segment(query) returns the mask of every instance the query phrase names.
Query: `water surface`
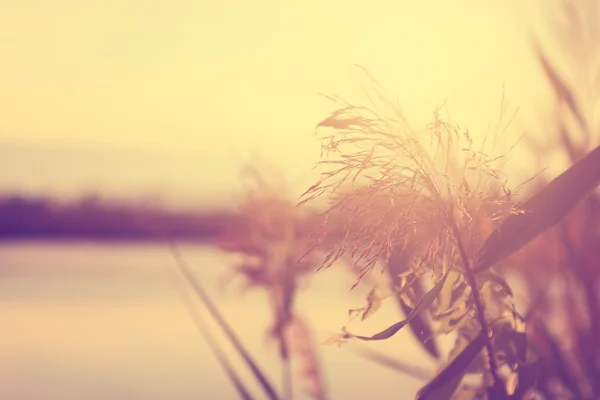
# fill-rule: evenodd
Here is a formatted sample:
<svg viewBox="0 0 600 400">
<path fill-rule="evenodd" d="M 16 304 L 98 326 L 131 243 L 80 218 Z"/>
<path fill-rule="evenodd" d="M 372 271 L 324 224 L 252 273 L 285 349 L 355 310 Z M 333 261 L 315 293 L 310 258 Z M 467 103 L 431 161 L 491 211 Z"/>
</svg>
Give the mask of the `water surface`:
<svg viewBox="0 0 600 400">
<path fill-rule="evenodd" d="M 174 264 L 167 248 L 162 245 L 24 242 L 0 244 L 0 398 L 23 399 L 206 399 L 236 399 L 236 395 L 172 286 L 167 274 Z M 321 346 L 321 342 L 347 322 L 347 309 L 361 306 L 367 287 L 348 293 L 354 278 L 340 266 L 312 276 L 298 299 L 298 310 L 313 326 L 328 384 L 331 399 L 361 399 L 375 396 L 379 399 L 411 398 L 422 383 L 417 380 L 363 361 L 344 348 Z M 257 292 L 239 293 L 236 283 L 224 286 L 224 278 L 234 259 L 210 247 L 186 245 L 181 247 L 185 258 L 267 373 L 278 385 L 280 372 L 275 349 L 266 337 L 266 329 L 270 321 L 270 309 L 265 296 Z M 375 343 L 372 347 L 407 361 L 431 367 L 426 355 L 418 348 L 408 332 L 402 332 L 386 343 Z M 400 318 L 395 304 L 391 302 L 369 320 L 352 326 L 359 333 L 373 333 Z M 301 383 L 296 383 L 296 399 L 308 398 L 301 393 Z M 207 325 L 216 336 L 220 333 L 210 321 Z"/>
</svg>

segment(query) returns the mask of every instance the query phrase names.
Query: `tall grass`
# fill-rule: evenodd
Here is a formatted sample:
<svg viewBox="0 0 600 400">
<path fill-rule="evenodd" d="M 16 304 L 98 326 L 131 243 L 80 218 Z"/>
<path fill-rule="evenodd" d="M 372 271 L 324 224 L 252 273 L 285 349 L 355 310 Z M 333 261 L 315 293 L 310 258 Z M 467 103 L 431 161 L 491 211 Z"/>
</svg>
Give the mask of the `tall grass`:
<svg viewBox="0 0 600 400">
<path fill-rule="evenodd" d="M 372 83 L 370 106 L 354 105 L 334 98 L 340 107 L 316 126 L 327 158 L 321 164 L 323 171 L 320 180 L 306 191 L 300 204 L 304 204 L 320 196 L 326 196 L 331 202 L 325 213 L 327 219 L 316 242 L 317 247 L 327 243 L 328 250 L 321 266 L 327 268 L 345 254 L 360 268 L 359 281 L 381 262 L 389 271 L 393 252 L 408 253 L 403 270 L 393 272 L 400 281 L 395 293 L 400 295 L 415 291 L 411 284 L 427 275 L 433 280 L 433 287 L 412 299 L 406 318 L 373 335 L 358 335 L 345 330 L 328 342 L 356 339 L 367 341 L 388 339 L 428 310 L 442 324 L 433 335 L 452 332 L 457 333 L 457 341 L 446 365 L 416 396 L 420 399 L 452 397 L 466 374 L 476 373 L 482 377 L 480 394 L 492 398 L 520 398 L 533 389 L 535 355 L 527 348 L 526 319 L 517 313 L 510 286 L 494 269 L 507 258 L 560 221 L 600 183 L 600 148 L 596 149 L 524 202 L 515 203 L 502 171 L 507 154 L 494 156 L 474 147 L 468 130 L 463 130 L 441 117 L 441 108 L 434 111 L 433 122 L 419 133 L 408 127 L 398 106 L 389 100 L 381 86 L 367 71 Z M 362 311 L 364 319 L 378 308 L 381 297 L 373 294 Z M 340 232 L 340 225 L 345 234 L 332 242 L 331 234 Z M 501 377 L 501 367 L 511 372 L 509 379 Z M 431 338 L 422 341 L 424 347 Z"/>
<path fill-rule="evenodd" d="M 596 190 L 581 203 L 553 229 L 546 232 L 531 245 L 515 256 L 507 264 L 506 269 L 519 275 L 524 281 L 530 300 L 534 305 L 527 335 L 539 358 L 536 374 L 538 390 L 547 398 L 564 398 L 595 399 L 600 397 L 600 355 L 599 349 L 600 327 L 600 274 L 597 265 L 600 236 L 597 228 L 600 224 L 600 201 Z M 598 110 L 600 103 L 600 48 L 598 44 L 600 9 L 598 2 L 588 0 L 574 1 L 560 0 L 550 9 L 555 23 L 550 25 L 550 32 L 555 33 L 554 40 L 543 41 L 534 37 L 533 44 L 541 69 L 555 95 L 556 102 L 547 126 L 553 145 L 542 149 L 548 152 L 562 152 L 574 166 L 585 164 L 591 179 L 600 167 L 600 162 L 584 157 L 586 153 L 596 154 L 600 130 L 600 120 Z M 570 180 L 586 179 L 585 175 Z M 549 286 L 557 289 L 548 292 Z M 539 186 L 547 184 L 542 179 Z"/>
<path fill-rule="evenodd" d="M 292 362 L 295 358 L 301 365 L 300 381 L 304 386 L 305 390 L 313 399 L 326 400 L 327 394 L 324 379 L 317 354 L 307 324 L 293 307 L 301 279 L 315 270 L 316 263 L 312 255 L 298 261 L 305 252 L 307 243 L 304 225 L 314 216 L 312 211 L 298 209 L 286 194 L 284 186 L 273 181 L 275 177 L 266 175 L 257 169 L 250 167 L 245 172 L 248 179 L 240 209 L 245 222 L 245 231 L 228 232 L 219 242 L 220 249 L 243 255 L 241 262 L 235 266 L 235 275 L 243 279 L 247 288 L 257 288 L 266 292 L 273 311 L 274 320 L 270 329 L 270 335 L 278 345 L 282 371 L 283 399 L 292 400 L 293 389 Z"/>
<path fill-rule="evenodd" d="M 398 106 L 390 101 L 377 81 L 369 75 L 372 85 L 371 107 L 353 105 L 336 99 L 341 107 L 317 125 L 322 141 L 325 155 L 335 155 L 321 163 L 325 168 L 321 179 L 304 194 L 304 203 L 324 194 L 331 199 L 331 206 L 326 213 L 330 221 L 344 225 L 346 235 L 328 251 L 323 266 L 328 267 L 346 253 L 361 269 L 361 277 L 369 273 L 380 260 L 388 264 L 394 252 L 412 251 L 398 289 L 399 293 L 424 276 L 429 274 L 436 285 L 414 302 L 412 308 L 405 319 L 374 335 L 366 336 L 343 332 L 338 339 L 384 340 L 392 336 L 426 310 L 431 309 L 437 317 L 455 313 L 448 323 L 463 337 L 464 348 L 455 354 L 447 367 L 461 370 L 453 374 L 444 369 L 421 393 L 422 399 L 446 390 L 454 391 L 471 363 L 486 349 L 488 368 L 480 371 L 488 373 L 492 388 L 497 391 L 501 387 L 493 341 L 474 337 L 489 338 L 492 334 L 492 327 L 499 331 L 504 326 L 488 317 L 482 292 L 499 307 L 494 319 L 514 315 L 514 308 L 507 294 L 489 278 L 482 278 L 489 284 L 481 289 L 471 268 L 471 261 L 490 227 L 489 222 L 516 212 L 512 207 L 501 169 L 505 156 L 491 157 L 474 147 L 468 131 L 452 125 L 441 116 L 442 109 L 435 110 L 432 123 L 422 132 L 415 132 L 408 127 Z M 327 237 L 329 231 L 326 224 L 321 240 Z M 473 294 L 462 297 L 468 287 Z"/>
<path fill-rule="evenodd" d="M 475 147 L 470 131 L 452 123 L 442 106 L 433 111 L 432 122 L 418 131 L 408 125 L 399 107 L 366 69 L 360 67 L 371 83 L 365 104 L 355 105 L 333 96 L 337 109 L 317 125 L 317 137 L 322 143 L 321 179 L 302 194 L 298 209 L 277 185 L 270 184 L 255 170 L 240 209 L 247 228 L 223 239 L 219 246 L 227 251 L 244 255 L 234 272 L 250 287 L 266 291 L 274 314 L 270 334 L 278 346 L 282 368 L 282 398 L 291 399 L 293 391 L 292 359 L 303 365 L 300 379 L 313 399 L 327 399 L 323 374 L 307 323 L 294 307 L 299 281 L 316 269 L 333 267 L 339 260 L 350 263 L 357 277 L 355 286 L 366 281 L 376 267 L 387 274 L 389 288 L 371 290 L 362 309 L 352 310 L 353 316 L 365 319 L 376 313 L 385 299 L 394 298 L 405 317 L 378 332 L 360 335 L 348 326 L 325 342 L 342 344 L 350 340 L 367 342 L 386 340 L 407 326 L 432 358 L 446 361 L 434 375 L 365 349 L 361 356 L 428 381 L 416 395 L 417 399 L 483 398 L 492 399 L 569 398 L 600 399 L 600 273 L 597 268 L 600 245 L 600 200 L 595 191 L 600 179 L 600 149 L 592 139 L 600 127 L 594 112 L 600 99 L 600 68 L 596 42 L 582 40 L 600 32 L 594 18 L 586 29 L 582 17 L 593 15 L 600 19 L 599 6 L 594 1 L 566 2 L 559 3 L 574 29 L 570 37 L 578 71 L 568 79 L 554 64 L 539 40 L 532 42 L 542 69 L 557 97 L 556 118 L 547 128 L 556 132 L 573 165 L 557 177 L 545 176 L 535 184 L 509 188 L 503 170 L 510 154 L 494 154 L 495 145 L 512 120 L 503 101 L 497 135 Z M 511 271 L 520 274 L 529 306 L 527 314 L 519 314 L 513 291 L 504 274 Z M 441 354 L 436 338 L 449 333 L 455 336 L 454 346 L 447 355 Z M 328 208 L 320 215 L 305 206 L 318 198 L 328 199 Z M 243 398 L 247 395 L 225 360 L 221 361 Z M 559 281 L 562 291 L 550 296 L 548 286 Z M 305 227 L 320 223 L 313 235 L 308 235 Z M 576 82 L 583 69 L 591 81 Z M 588 88 L 597 88 L 597 98 Z"/>
</svg>

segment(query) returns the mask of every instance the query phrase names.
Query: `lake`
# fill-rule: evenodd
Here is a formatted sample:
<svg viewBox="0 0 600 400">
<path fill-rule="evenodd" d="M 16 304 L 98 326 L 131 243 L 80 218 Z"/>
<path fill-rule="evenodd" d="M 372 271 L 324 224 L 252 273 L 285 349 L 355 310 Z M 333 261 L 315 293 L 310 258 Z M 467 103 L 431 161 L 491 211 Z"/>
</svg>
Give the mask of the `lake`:
<svg viewBox="0 0 600 400">
<path fill-rule="evenodd" d="M 138 244 L 13 242 L 0 244 L 0 398 L 21 399 L 237 399 L 236 394 L 171 284 L 168 273 L 175 265 L 167 247 L 159 244 Z M 311 277 L 297 301 L 297 310 L 312 325 L 328 385 L 329 399 L 360 399 L 372 397 L 380 400 L 412 398 L 423 382 L 359 358 L 345 347 L 323 346 L 322 342 L 346 323 L 348 309 L 362 306 L 369 287 L 360 287 L 349 293 L 354 277 L 339 265 Z M 206 289 L 242 338 L 250 351 L 275 384 L 279 385 L 280 368 L 275 347 L 266 337 L 266 329 L 270 322 L 270 309 L 264 293 L 253 291 L 239 293 L 240 284 L 224 285 L 224 277 L 235 259 L 209 246 L 182 245 L 180 250 Z M 368 345 L 401 360 L 435 370 L 435 366 L 406 330 L 389 340 Z M 356 333 L 369 334 L 382 329 L 402 317 L 393 301 L 387 301 L 379 312 L 365 322 L 354 322 L 351 326 Z M 302 392 L 301 382 L 294 385 L 295 399 L 308 399 Z M 207 328 L 221 337 L 215 325 L 210 321 Z M 254 390 L 257 399 L 263 398 L 259 390 Z M 242 375 L 249 383 L 250 375 L 245 371 Z M 243 367 L 237 359 L 233 359 L 236 367 Z M 209 315 L 201 310 L 207 322 Z"/>
</svg>

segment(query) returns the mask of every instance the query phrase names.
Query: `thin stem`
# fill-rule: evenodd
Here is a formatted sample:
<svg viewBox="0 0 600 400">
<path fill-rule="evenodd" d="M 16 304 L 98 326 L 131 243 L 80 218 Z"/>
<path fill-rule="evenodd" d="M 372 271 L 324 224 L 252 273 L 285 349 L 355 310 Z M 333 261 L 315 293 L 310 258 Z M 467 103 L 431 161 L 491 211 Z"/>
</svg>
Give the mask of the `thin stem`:
<svg viewBox="0 0 600 400">
<path fill-rule="evenodd" d="M 294 261 L 288 256 L 282 266 L 283 282 L 283 299 L 281 304 L 280 321 L 278 324 L 278 331 L 280 350 L 280 356 L 282 364 L 282 374 L 283 400 L 293 400 L 293 381 L 289 346 L 287 334 L 289 330 L 292 304 L 295 286 L 293 270 L 295 266 Z M 287 240 L 293 240 L 293 227 L 287 223 L 286 228 Z"/>
<path fill-rule="evenodd" d="M 179 295 L 198 331 L 204 338 L 217 360 L 223 368 L 225 372 L 232 382 L 241 398 L 244 400 L 254 400 L 254 399 L 238 375 L 226 356 L 217 343 L 217 342 L 210 332 L 206 327 L 206 323 L 202 318 L 197 310 L 194 306 L 192 300 L 182 285 L 177 281 L 172 271 L 170 275 L 172 285 Z"/>
<path fill-rule="evenodd" d="M 491 340 L 490 340 L 492 332 L 485 318 L 485 306 L 482 300 L 480 291 L 473 271 L 471 267 L 467 253 L 465 248 L 458 228 L 454 222 L 453 224 L 454 234 L 466 274 L 465 275 L 468 283 L 471 288 L 474 302 L 477 312 L 477 317 L 482 330 L 487 333 L 485 346 L 488 354 L 489 370 L 492 379 L 492 383 L 491 387 L 496 387 L 501 382 L 502 382 L 497 373 L 498 368 L 495 357 L 495 354 Z"/>
<path fill-rule="evenodd" d="M 198 280 L 188 267 L 174 242 L 170 241 L 170 249 L 179 270 L 184 276 L 192 288 L 196 293 L 209 312 L 216 321 L 238 353 L 244 360 L 256 378 L 270 400 L 279 400 L 279 397 L 270 383 L 264 374 L 253 359 L 233 330 L 221 314 L 217 307 L 206 293 Z"/>
<path fill-rule="evenodd" d="M 291 362 L 287 348 L 287 343 L 285 343 L 281 346 L 286 348 L 285 352 L 286 352 L 285 356 L 281 357 L 282 359 L 282 371 L 283 393 L 283 400 L 293 400 L 293 384 L 292 375 Z"/>
</svg>

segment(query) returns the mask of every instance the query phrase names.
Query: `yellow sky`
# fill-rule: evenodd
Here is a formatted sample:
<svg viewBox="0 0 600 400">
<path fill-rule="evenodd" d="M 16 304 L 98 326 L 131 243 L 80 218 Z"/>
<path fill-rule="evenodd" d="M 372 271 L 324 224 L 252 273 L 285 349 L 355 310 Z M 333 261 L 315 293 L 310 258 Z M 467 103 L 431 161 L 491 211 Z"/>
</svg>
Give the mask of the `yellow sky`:
<svg viewBox="0 0 600 400">
<path fill-rule="evenodd" d="M 0 15 L 0 113 L 2 169 L 12 171 L 0 179 L 0 189 L 45 190 L 63 194 L 92 189 L 128 194 L 167 190 L 167 197 L 195 199 L 225 195 L 236 180 L 236 170 L 255 151 L 296 176 L 318 159 L 318 145 L 312 135 L 313 127 L 332 107 L 316 93 L 334 93 L 360 101 L 359 89 L 362 82 L 352 64 L 367 66 L 400 101 L 410 119 L 423 124 L 435 106 L 447 98 L 455 120 L 475 131 L 496 118 L 503 82 L 512 105 L 522 107 L 520 125 L 527 127 L 537 118 L 541 100 L 548 96 L 537 67 L 530 57 L 525 28 L 531 16 L 518 1 L 467 0 L 377 1 L 318 0 L 280 1 L 105 0 L 101 2 L 5 0 Z"/>
</svg>

